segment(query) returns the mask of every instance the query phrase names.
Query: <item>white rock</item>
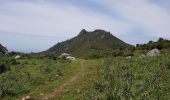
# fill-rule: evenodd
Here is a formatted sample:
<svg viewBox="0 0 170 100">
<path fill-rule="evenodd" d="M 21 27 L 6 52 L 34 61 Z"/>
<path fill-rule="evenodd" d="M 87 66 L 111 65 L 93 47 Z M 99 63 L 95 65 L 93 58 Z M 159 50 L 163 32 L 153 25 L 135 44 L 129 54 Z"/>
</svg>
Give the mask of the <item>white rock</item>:
<svg viewBox="0 0 170 100">
<path fill-rule="evenodd" d="M 17 59 L 21 58 L 20 54 L 19 56 L 18 54 L 16 57 L 15 55 L 15 59 Z"/>
<path fill-rule="evenodd" d="M 126 59 L 131 59 L 133 57 L 131 56 L 127 56 Z"/>
<path fill-rule="evenodd" d="M 72 61 L 76 60 L 76 58 L 71 56 L 71 55 L 66 53 L 62 53 L 59 57 L 61 59 Z"/>
<path fill-rule="evenodd" d="M 65 60 L 73 61 L 77 58 L 70 56 L 69 56 L 65 58 L 67 59 Z"/>
<path fill-rule="evenodd" d="M 55 74 L 56 79 L 57 79 L 61 76 L 57 74 L 56 76 Z"/>
<path fill-rule="evenodd" d="M 159 56 L 160 54 L 160 50 L 156 49 L 153 49 L 147 53 L 147 56 Z"/>
<path fill-rule="evenodd" d="M 27 99 L 25 100 L 31 100 L 31 97 L 29 96 L 24 97 Z"/>
<path fill-rule="evenodd" d="M 58 57 L 61 59 L 67 59 L 65 58 L 71 55 L 67 53 L 63 53 Z"/>
<path fill-rule="evenodd" d="M 40 93 L 40 96 L 44 96 L 44 94 L 42 93 Z"/>
<path fill-rule="evenodd" d="M 26 100 L 25 96 L 24 98 L 23 96 L 22 100 Z"/>
<path fill-rule="evenodd" d="M 81 92 L 81 90 L 77 90 L 77 94 L 80 94 Z"/>
<path fill-rule="evenodd" d="M 145 55 L 140 55 L 139 58 L 142 59 L 146 57 Z"/>
</svg>

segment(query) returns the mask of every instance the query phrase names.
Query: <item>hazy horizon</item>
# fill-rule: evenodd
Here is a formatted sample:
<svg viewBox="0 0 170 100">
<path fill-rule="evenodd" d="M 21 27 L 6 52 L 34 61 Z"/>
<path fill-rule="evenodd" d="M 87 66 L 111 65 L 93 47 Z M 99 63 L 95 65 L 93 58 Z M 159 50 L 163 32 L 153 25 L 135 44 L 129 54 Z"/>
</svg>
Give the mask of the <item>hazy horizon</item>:
<svg viewBox="0 0 170 100">
<path fill-rule="evenodd" d="M 5 0 L 0 2 L 0 44 L 1 44 L 7 47 L 9 51 L 32 52 L 38 52 L 46 50 L 57 43 L 71 38 L 79 34 L 82 29 L 86 29 L 88 31 L 92 31 L 96 29 L 102 29 L 110 32 L 115 36 L 128 43 L 134 45 L 138 43 L 145 43 L 151 40 L 156 41 L 160 37 L 167 39 L 170 39 L 170 5 L 170 1 L 166 0 L 130 0 L 83 0 L 28 0 Z"/>
</svg>

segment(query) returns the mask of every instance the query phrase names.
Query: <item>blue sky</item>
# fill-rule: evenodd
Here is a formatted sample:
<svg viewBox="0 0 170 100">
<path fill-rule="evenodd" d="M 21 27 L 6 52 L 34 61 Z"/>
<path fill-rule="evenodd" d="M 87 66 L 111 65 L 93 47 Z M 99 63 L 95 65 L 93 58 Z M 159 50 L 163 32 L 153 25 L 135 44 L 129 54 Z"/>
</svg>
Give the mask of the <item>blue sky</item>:
<svg viewBox="0 0 170 100">
<path fill-rule="evenodd" d="M 83 29 L 90 31 L 97 29 L 103 29 L 110 32 L 114 35 L 126 42 L 132 44 L 140 43 L 144 43 L 150 40 L 156 40 L 160 37 L 170 39 L 170 0 L 0 0 L 0 43 L 5 46 L 11 51 L 34 52 L 39 52 L 47 49 L 52 46 L 58 42 L 63 41 L 70 38 L 75 36 Z"/>
</svg>

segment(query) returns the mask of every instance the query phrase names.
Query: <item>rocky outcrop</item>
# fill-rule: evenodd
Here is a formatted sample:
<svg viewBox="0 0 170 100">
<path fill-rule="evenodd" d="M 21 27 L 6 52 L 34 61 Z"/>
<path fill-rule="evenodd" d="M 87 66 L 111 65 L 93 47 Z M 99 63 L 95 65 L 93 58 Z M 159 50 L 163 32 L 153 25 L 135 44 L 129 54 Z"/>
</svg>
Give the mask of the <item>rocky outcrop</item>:
<svg viewBox="0 0 170 100">
<path fill-rule="evenodd" d="M 7 48 L 3 46 L 0 44 L 0 53 L 7 54 L 5 53 L 9 53 L 8 52 Z"/>
<path fill-rule="evenodd" d="M 63 53 L 58 57 L 61 59 L 67 60 L 66 59 L 67 57 L 71 55 L 67 53 Z"/>
<path fill-rule="evenodd" d="M 76 60 L 76 58 L 71 56 L 67 56 L 69 57 L 66 57 L 66 60 L 72 61 Z"/>
<path fill-rule="evenodd" d="M 63 53 L 58 57 L 61 59 L 65 60 L 72 61 L 76 60 L 76 58 L 71 56 L 71 55 L 67 53 Z"/>
<path fill-rule="evenodd" d="M 84 28 L 77 36 L 62 42 L 57 43 L 57 44 L 45 51 L 43 52 L 54 52 L 58 55 L 64 52 L 68 52 L 72 54 L 76 57 L 81 58 L 87 58 L 87 51 L 90 54 L 92 54 L 100 51 L 103 52 L 108 49 L 112 49 L 117 50 L 115 49 L 122 48 L 133 47 L 133 46 L 126 43 L 113 35 L 109 32 L 104 30 L 98 29 L 97 29 L 93 31 L 86 31 Z"/>
<path fill-rule="evenodd" d="M 154 49 L 150 50 L 147 54 L 147 56 L 159 56 L 161 54 L 159 49 Z"/>
</svg>

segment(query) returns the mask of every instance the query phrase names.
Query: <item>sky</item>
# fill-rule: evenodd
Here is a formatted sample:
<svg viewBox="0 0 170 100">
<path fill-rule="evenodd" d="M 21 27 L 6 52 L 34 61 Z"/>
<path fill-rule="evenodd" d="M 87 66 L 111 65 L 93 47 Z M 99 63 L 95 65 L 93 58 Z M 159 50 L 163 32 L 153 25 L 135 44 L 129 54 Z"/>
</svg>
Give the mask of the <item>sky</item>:
<svg viewBox="0 0 170 100">
<path fill-rule="evenodd" d="M 151 40 L 156 41 L 160 36 L 166 39 L 170 39 L 170 0 L 0 0 L 0 44 L 1 44 L 7 47 L 9 51 L 32 52 L 38 52 L 46 50 L 57 43 L 71 38 L 79 34 L 82 29 L 86 29 L 88 31 L 92 31 L 96 29 L 102 29 L 111 32 L 115 36 L 121 39 L 126 42 L 134 45 L 138 43 L 145 43 Z"/>
</svg>

